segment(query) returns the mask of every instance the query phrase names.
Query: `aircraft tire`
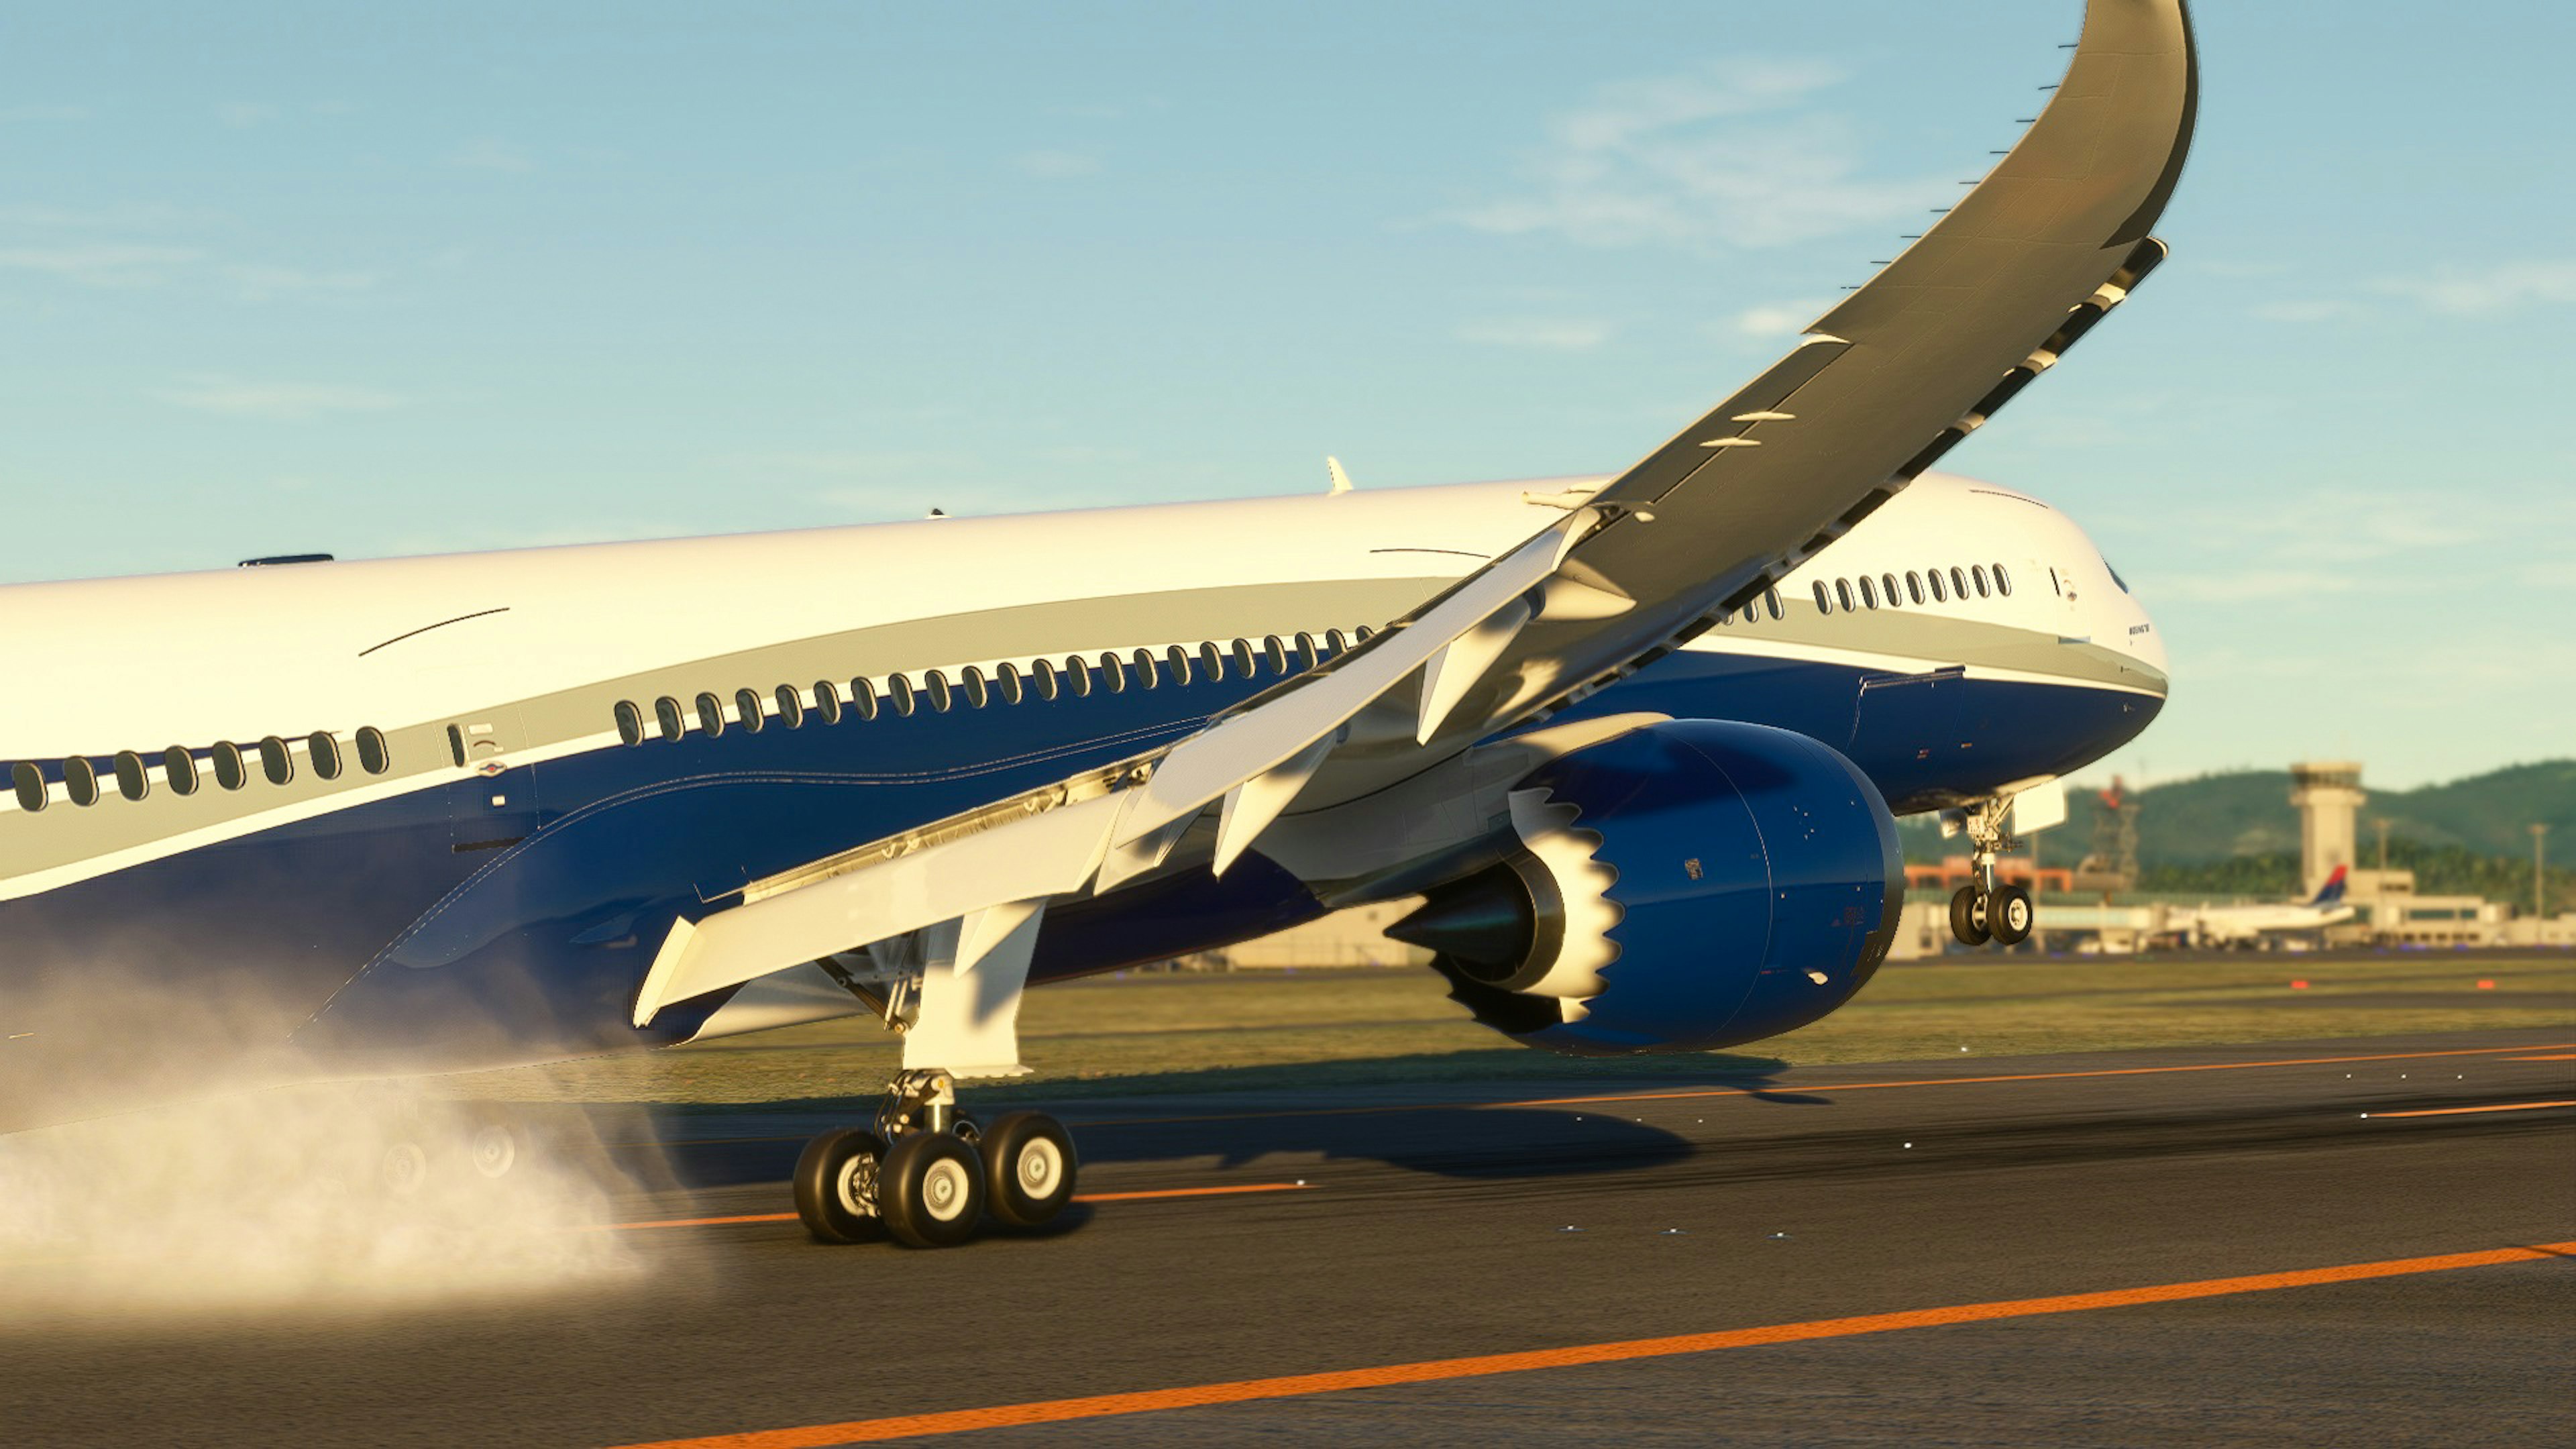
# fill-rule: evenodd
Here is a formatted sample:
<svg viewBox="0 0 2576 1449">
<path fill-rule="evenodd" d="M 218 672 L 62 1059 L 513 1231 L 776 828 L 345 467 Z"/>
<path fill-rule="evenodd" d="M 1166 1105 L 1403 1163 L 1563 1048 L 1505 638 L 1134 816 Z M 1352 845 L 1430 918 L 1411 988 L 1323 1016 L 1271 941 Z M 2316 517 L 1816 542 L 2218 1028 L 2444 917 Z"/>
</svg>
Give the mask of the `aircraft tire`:
<svg viewBox="0 0 2576 1449">
<path fill-rule="evenodd" d="M 870 1130 L 851 1128 L 823 1133 L 810 1141 L 800 1155 L 792 1182 L 798 1217 L 817 1242 L 840 1244 L 878 1241 L 886 1235 L 881 1209 L 885 1143 Z"/>
<path fill-rule="evenodd" d="M 1974 886 L 1962 886 L 1952 897 L 1949 911 L 1950 923 L 1955 939 L 1969 947 L 1983 946 L 1993 937 L 1987 923 L 1988 913 Z"/>
<path fill-rule="evenodd" d="M 986 1181 L 988 1209 L 999 1222 L 1014 1228 L 1037 1228 L 1052 1220 L 1072 1201 L 1079 1164 L 1070 1135 L 1058 1120 L 1039 1112 L 1014 1112 L 995 1120 L 977 1145 Z"/>
<path fill-rule="evenodd" d="M 974 1149 L 952 1134 L 925 1130 L 902 1134 L 884 1156 L 877 1183 L 878 1208 L 886 1229 L 898 1241 L 915 1249 L 958 1246 L 974 1236 L 985 1202 L 983 1163 Z"/>
<path fill-rule="evenodd" d="M 2035 925 L 2035 905 L 2029 892 L 2021 886 L 2007 885 L 1998 888 L 1988 905 L 1986 919 L 1993 938 L 1997 943 L 2008 947 L 2020 944 L 2028 939 Z"/>
</svg>

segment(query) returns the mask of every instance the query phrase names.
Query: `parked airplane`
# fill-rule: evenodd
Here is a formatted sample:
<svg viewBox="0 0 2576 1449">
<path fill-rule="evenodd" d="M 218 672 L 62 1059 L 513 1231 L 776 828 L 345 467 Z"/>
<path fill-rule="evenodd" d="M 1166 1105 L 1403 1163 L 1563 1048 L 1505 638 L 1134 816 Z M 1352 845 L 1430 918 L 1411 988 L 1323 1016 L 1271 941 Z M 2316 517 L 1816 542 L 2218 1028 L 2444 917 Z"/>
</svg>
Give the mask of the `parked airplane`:
<svg viewBox="0 0 2576 1449">
<path fill-rule="evenodd" d="M 2347 868 L 2339 864 L 2316 894 L 2305 902 L 2202 907 L 2174 911 L 2168 918 L 2168 929 L 2194 942 L 2222 944 L 2250 944 L 2270 934 L 2318 930 L 2353 918 L 2356 908 L 2346 902 Z"/>
<path fill-rule="evenodd" d="M 1872 976 L 1897 926 L 1903 878 L 1891 811 L 1963 810 L 1983 876 L 1971 915 L 2005 935 L 2028 918 L 1986 909 L 2015 794 L 2092 762 L 2144 729 L 2166 693 L 2165 661 L 2151 622 L 2072 521 L 2028 495 L 1926 471 L 2123 300 L 2165 253 L 2148 233 L 2182 164 L 2195 106 L 2189 30 L 2178 0 L 2094 0 L 2064 84 L 2007 159 L 1782 359 L 1629 470 L 1611 477 L 1312 496 L 372 562 L 278 561 L 227 572 L 0 589 L 10 688 L 0 720 L 0 1062 L 10 1127 L 65 1115 L 71 1088 L 149 1075 L 146 1028 L 291 1051 L 296 1072 L 361 1074 L 536 1061 L 868 1012 L 902 1036 L 904 1065 L 873 1122 L 816 1138 L 796 1170 L 798 1209 L 818 1239 L 958 1243 L 983 1216 L 1036 1224 L 1070 1199 L 1077 1159 L 1063 1127 L 1040 1114 L 968 1117 L 955 1083 L 1021 1071 L 1014 1021 L 1024 987 L 1258 936 L 1345 904 L 1425 896 L 1396 934 L 1423 944 L 1473 1017 L 1526 1043 L 1586 1054 L 1697 1050 L 1776 1035 L 1832 1012 Z M 96 981 L 155 990 L 158 1006 L 106 1015 Z"/>
</svg>

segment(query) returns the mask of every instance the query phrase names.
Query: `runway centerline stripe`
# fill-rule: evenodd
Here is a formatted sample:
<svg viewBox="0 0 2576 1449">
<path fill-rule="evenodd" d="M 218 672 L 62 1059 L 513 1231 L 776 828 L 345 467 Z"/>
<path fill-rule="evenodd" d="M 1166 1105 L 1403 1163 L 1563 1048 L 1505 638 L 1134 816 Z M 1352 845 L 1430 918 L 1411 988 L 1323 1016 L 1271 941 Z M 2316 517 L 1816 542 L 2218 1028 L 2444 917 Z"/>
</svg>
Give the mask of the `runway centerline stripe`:
<svg viewBox="0 0 2576 1449">
<path fill-rule="evenodd" d="M 798 1449 L 978 1431 L 1614 1362 L 1958 1324 L 2177 1301 L 2576 1256 L 2576 1242 L 2560 1242 L 2265 1274 L 1848 1317 L 1671 1336 L 910 1415 L 627 1445 L 621 1449 Z"/>
<path fill-rule="evenodd" d="M 2381 1112 L 2368 1112 L 2361 1114 L 2370 1119 L 2427 1117 L 2576 1107 L 2576 1100 L 2485 1105 Z"/>
<path fill-rule="evenodd" d="M 1785 1092 L 1825 1092 L 2063 1080 L 2454 1057 L 2556 1049 L 2521 1046 L 2238 1062 L 2207 1063 L 2014 1074 L 1818 1084 L 1788 1082 L 1751 1088 L 1702 1088 L 1512 1101 L 1398 1104 L 1162 1117 L 1097 1119 L 1073 1124 L 1084 1129 L 1352 1115 L 1370 1115 L 1432 1111 L 1506 1110 L 1523 1108 L 1759 1096 Z"/>
<path fill-rule="evenodd" d="M 2507 1060 L 2519 1062 L 2543 1062 L 2576 1061 L 2576 1052 L 2547 1055 L 2509 1057 Z"/>
<path fill-rule="evenodd" d="M 1208 1197 L 1307 1190 L 1315 1184 L 1299 1181 L 1077 1194 L 1070 1201 L 1085 1204 Z M 597 1225 L 598 1229 L 614 1231 L 797 1221 L 797 1213 L 785 1212 L 642 1221 Z"/>
</svg>

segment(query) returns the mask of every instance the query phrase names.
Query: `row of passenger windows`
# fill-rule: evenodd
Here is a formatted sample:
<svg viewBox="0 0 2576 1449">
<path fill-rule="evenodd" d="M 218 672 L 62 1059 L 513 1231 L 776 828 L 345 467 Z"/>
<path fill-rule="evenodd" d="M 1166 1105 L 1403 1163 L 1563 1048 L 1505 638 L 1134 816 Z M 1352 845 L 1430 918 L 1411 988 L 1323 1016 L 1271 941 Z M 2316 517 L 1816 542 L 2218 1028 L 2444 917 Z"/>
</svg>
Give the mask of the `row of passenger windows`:
<svg viewBox="0 0 2576 1449">
<path fill-rule="evenodd" d="M 851 679 L 846 695 L 836 681 L 818 681 L 808 690 L 782 683 L 770 695 L 745 687 L 726 699 L 710 690 L 686 703 L 666 695 L 646 706 L 620 700 L 613 709 L 618 736 L 627 745 L 641 745 L 650 734 L 676 741 L 692 727 L 711 737 L 721 735 L 730 722 L 755 733 L 772 718 L 793 729 L 811 715 L 825 724 L 837 724 L 847 713 L 865 722 L 884 712 L 907 717 L 923 707 L 942 713 L 962 702 L 968 708 L 1070 698 L 1234 678 L 1280 677 L 1312 667 L 1375 634 L 1365 625 L 1351 634 L 1335 628 L 1319 638 L 1311 633 L 1200 644 L 1195 651 L 1176 644 L 1159 655 L 1143 647 L 1123 656 L 1112 650 L 1089 660 L 1080 655 L 997 665 L 989 675 L 979 666 L 964 667 L 953 682 L 944 669 L 925 670 L 918 684 L 906 673 L 889 675 L 882 691 L 866 676 Z"/>
<path fill-rule="evenodd" d="M 1953 597 L 1964 602 L 1970 597 L 2010 596 L 2012 584 L 2003 564 L 1937 567 L 1919 573 L 1909 570 L 1901 580 L 1892 572 L 1875 576 L 1814 581 L 1813 598 L 1820 613 L 1851 612 L 1862 609 L 1947 602 Z"/>
<path fill-rule="evenodd" d="M 91 758 L 74 756 L 60 762 L 65 795 L 76 807 L 98 804 L 110 787 L 128 801 L 146 800 L 154 785 L 150 763 L 159 763 L 161 780 L 174 795 L 197 795 L 209 774 L 214 784 L 226 791 L 241 790 L 257 775 L 278 786 L 290 783 L 296 775 L 295 744 L 302 743 L 309 768 L 320 780 L 336 780 L 346 773 L 351 762 L 337 735 L 321 730 L 294 742 L 273 735 L 249 745 L 221 741 L 202 754 L 177 744 L 150 758 L 129 749 L 112 756 L 104 773 Z M 20 809 L 32 813 L 42 811 L 50 801 L 49 781 L 37 764 L 22 761 L 11 766 L 11 779 Z M 365 726 L 354 733 L 355 766 L 368 775 L 383 775 L 391 769 L 389 746 L 382 730 Z"/>
</svg>

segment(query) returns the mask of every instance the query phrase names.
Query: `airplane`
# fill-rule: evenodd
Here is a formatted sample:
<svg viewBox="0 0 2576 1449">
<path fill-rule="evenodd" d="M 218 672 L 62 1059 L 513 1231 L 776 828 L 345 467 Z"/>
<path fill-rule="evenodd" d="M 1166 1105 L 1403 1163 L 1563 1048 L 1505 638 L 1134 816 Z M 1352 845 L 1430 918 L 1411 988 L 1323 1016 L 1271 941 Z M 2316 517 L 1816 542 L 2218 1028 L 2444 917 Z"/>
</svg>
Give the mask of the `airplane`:
<svg viewBox="0 0 2576 1449">
<path fill-rule="evenodd" d="M 1768 368 L 1622 473 L 1528 483 L 1372 489 L 1229 501 L 357 562 L 291 555 L 215 572 L 0 587 L 9 688 L 0 721 L 0 1131 L 187 1090 L 217 1047 L 307 1079 L 446 1071 L 685 1043 L 833 1016 L 874 1016 L 901 1039 L 903 1064 L 874 1115 L 807 1144 L 792 1189 L 813 1238 L 939 1247 L 1060 1213 L 1079 1172 L 1070 1134 L 1040 1112 L 977 1118 L 958 1083 L 1023 1073 L 1015 1021 L 1026 988 L 1254 938 L 1351 904 L 1423 898 L 1391 934 L 1426 946 L 1465 1013 L 1521 1043 L 1582 1055 L 1697 1051 L 1779 1035 L 1835 1011 L 1873 976 L 1897 928 L 1904 888 L 1893 814 L 1956 810 L 1975 846 L 1974 925 L 2027 930 L 1992 878 L 2018 799 L 2134 739 L 2167 697 L 2167 660 L 2150 618 L 2072 519 L 2029 494 L 1931 470 L 2127 297 L 2167 253 L 2151 232 L 2189 147 L 2197 85 L 2180 0 L 2092 0 L 2065 79 L 2010 154 Z"/>
<path fill-rule="evenodd" d="M 2253 944 L 2268 934 L 2317 930 L 2352 919 L 2357 909 L 2346 901 L 2347 867 L 2338 864 L 2316 894 L 2304 902 L 2201 907 L 2174 911 L 2168 918 L 2167 928 L 2191 941 L 2224 944 Z"/>
</svg>

